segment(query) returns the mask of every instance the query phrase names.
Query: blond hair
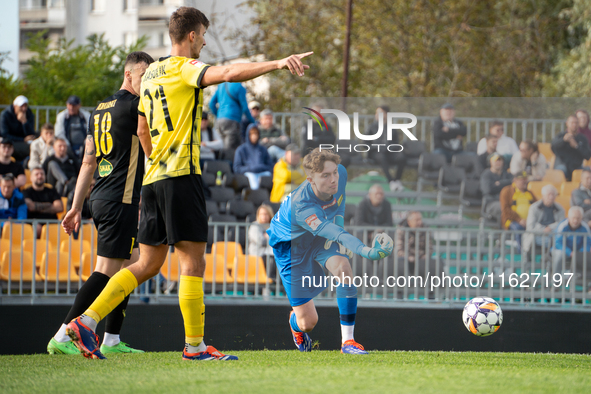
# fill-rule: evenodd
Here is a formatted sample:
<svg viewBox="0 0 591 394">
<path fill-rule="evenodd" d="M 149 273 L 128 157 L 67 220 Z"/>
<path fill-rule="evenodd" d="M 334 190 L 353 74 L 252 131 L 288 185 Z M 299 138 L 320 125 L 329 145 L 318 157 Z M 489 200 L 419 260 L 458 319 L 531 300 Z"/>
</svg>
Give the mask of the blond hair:
<svg viewBox="0 0 591 394">
<path fill-rule="evenodd" d="M 308 175 L 315 173 L 321 173 L 324 169 L 324 163 L 327 161 L 331 161 L 338 165 L 341 161 L 340 157 L 332 150 L 321 150 L 318 148 L 316 148 L 305 156 L 302 164 Z"/>
</svg>

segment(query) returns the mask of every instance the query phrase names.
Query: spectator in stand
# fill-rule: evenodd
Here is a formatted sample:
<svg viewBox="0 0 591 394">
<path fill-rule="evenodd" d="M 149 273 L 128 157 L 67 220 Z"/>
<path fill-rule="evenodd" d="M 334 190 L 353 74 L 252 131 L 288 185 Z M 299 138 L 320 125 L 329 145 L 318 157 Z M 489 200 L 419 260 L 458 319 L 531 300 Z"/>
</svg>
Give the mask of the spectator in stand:
<svg viewBox="0 0 591 394">
<path fill-rule="evenodd" d="M 29 142 L 35 139 L 35 118 L 31 110 L 28 105 L 28 100 L 25 96 L 21 95 L 15 98 L 12 105 L 5 109 L 0 116 L 0 135 L 4 138 L 12 140 L 14 144 L 15 151 L 14 156 L 17 161 L 23 161 L 29 154 Z"/>
<path fill-rule="evenodd" d="M 94 187 L 96 183 L 96 178 L 92 178 L 90 185 L 82 205 L 81 216 L 81 220 L 92 220 L 92 215 L 90 211 L 89 202 L 90 196 Z M 74 198 L 75 190 L 73 190 L 68 194 L 67 207 L 67 211 L 70 211 L 72 207 Z M 141 195 L 140 197 L 140 208 L 141 206 Z"/>
<path fill-rule="evenodd" d="M 489 168 L 490 168 L 490 161 L 489 159 L 493 153 L 496 153 L 497 143 L 498 143 L 498 139 L 495 135 L 489 134 L 485 136 L 486 144 L 486 151 L 483 153 L 478 155 L 479 161 L 483 170 Z"/>
<path fill-rule="evenodd" d="M 249 180 L 251 190 L 257 190 L 260 185 L 260 178 L 264 176 L 272 176 L 273 163 L 265 147 L 259 144 L 259 132 L 257 124 L 252 124 L 247 128 L 248 139 L 245 143 L 239 146 L 235 153 L 233 167 L 235 173 L 244 174 Z"/>
<path fill-rule="evenodd" d="M 504 170 L 504 158 L 496 152 L 489 157 L 490 167 L 485 170 L 481 175 L 480 180 L 480 186 L 483 196 L 483 201 L 485 212 L 495 217 L 501 216 L 500 194 L 502 190 L 513 182 L 513 177 L 511 174 Z"/>
<path fill-rule="evenodd" d="M 535 202 L 529 209 L 526 222 L 526 230 L 528 231 L 523 238 L 523 251 L 528 252 L 533 244 L 537 246 L 543 246 L 545 251 L 549 249 L 551 242 L 551 234 L 560 222 L 565 219 L 565 212 L 564 208 L 555 202 L 556 197 L 558 193 L 556 189 L 553 185 L 547 185 L 542 188 L 541 192 L 542 196 L 540 201 Z M 544 235 L 534 234 L 531 232 L 544 233 Z"/>
<path fill-rule="evenodd" d="M 302 147 L 301 145 L 302 157 L 304 157 L 310 152 L 321 144 L 335 144 L 336 138 L 331 126 L 327 124 L 328 129 L 323 125 L 322 127 L 312 120 L 312 137 L 309 139 L 308 127 L 306 123 L 303 128 L 301 134 L 301 139 Z M 310 108 L 319 113 L 320 113 L 323 107 L 319 104 L 315 104 Z"/>
<path fill-rule="evenodd" d="M 270 225 L 271 220 L 274 215 L 272 208 L 268 205 L 262 204 L 257 210 L 255 221 L 251 223 L 248 232 L 248 239 L 249 243 L 248 248 L 248 254 L 251 255 L 261 257 L 265 264 L 267 275 L 270 278 L 274 280 L 276 276 L 276 267 L 274 259 L 273 249 L 269 245 L 269 236 L 266 232 Z"/>
<path fill-rule="evenodd" d="M 88 111 L 81 109 L 81 101 L 78 96 L 72 95 L 67 100 L 66 105 L 66 109 L 62 111 L 57 115 L 55 127 L 55 133 L 56 137 L 66 140 L 77 158 L 81 158 L 83 153 L 90 115 Z"/>
<path fill-rule="evenodd" d="M 260 144 L 266 147 L 271 157 L 276 161 L 282 158 L 285 154 L 285 149 L 291 140 L 283 132 L 280 128 L 273 123 L 273 112 L 269 109 L 265 109 L 260 114 L 260 121 L 259 125 L 260 137 Z"/>
<path fill-rule="evenodd" d="M 491 121 L 489 128 L 489 133 L 497 137 L 498 139 L 496 152 L 504 156 L 505 163 L 509 163 L 513 155 L 519 151 L 517 144 L 513 138 L 509 137 L 504 134 L 504 126 L 502 122 L 498 121 Z M 487 148 L 486 138 L 482 138 L 479 142 L 477 149 L 477 154 L 479 155 L 485 152 Z"/>
<path fill-rule="evenodd" d="M 390 111 L 388 106 L 382 105 L 376 109 L 374 121 L 370 126 L 367 134 L 371 135 L 375 135 L 378 131 L 380 127 L 380 120 L 382 123 L 382 133 L 380 137 L 372 143 L 379 144 L 384 144 L 383 148 L 379 150 L 370 150 L 367 156 L 380 166 L 389 183 L 389 187 L 391 191 L 404 190 L 404 187 L 401 182 L 402 176 L 406 161 L 406 158 L 403 152 L 389 152 L 384 147 L 389 144 L 399 144 L 399 135 L 395 129 L 392 133 L 392 138 L 389 142 L 387 139 L 387 113 Z M 390 172 L 390 168 L 396 166 L 396 172 L 394 178 Z"/>
<path fill-rule="evenodd" d="M 578 206 L 582 208 L 584 212 L 583 218 L 588 224 L 591 223 L 591 171 L 587 168 L 582 171 L 579 188 L 573 191 L 571 195 L 571 206 Z"/>
<path fill-rule="evenodd" d="M 60 196 L 54 188 L 50 185 L 45 183 L 45 172 L 41 166 L 31 169 L 30 180 L 32 185 L 23 191 L 23 196 L 28 209 L 27 218 L 32 219 L 50 220 L 52 219 L 57 220 L 57 213 L 64 212 L 64 207 Z M 37 239 L 41 236 L 42 227 L 44 223 L 38 223 L 37 228 Z"/>
<path fill-rule="evenodd" d="M 585 136 L 590 143 L 591 145 L 591 130 L 589 127 L 590 119 L 589 115 L 587 111 L 582 109 L 580 109 L 575 112 L 575 114 L 578 120 L 579 132 L 581 134 Z"/>
<path fill-rule="evenodd" d="M 3 222 L 1 219 L 14 219 L 18 220 L 27 219 L 27 206 L 21 193 L 15 186 L 15 177 L 11 174 L 4 174 L 0 179 L 0 229 L 2 228 Z"/>
<path fill-rule="evenodd" d="M 354 224 L 358 226 L 372 226 L 376 232 L 381 232 L 385 231 L 385 228 L 393 226 L 391 203 L 385 199 L 384 189 L 379 184 L 375 184 L 370 187 L 368 194 L 359 204 L 355 214 Z M 370 234 L 367 238 L 371 238 Z"/>
<path fill-rule="evenodd" d="M 520 143 L 518 152 L 513 155 L 510 166 L 510 170 L 513 175 L 521 173 L 524 171 L 528 174 L 528 181 L 541 181 L 544 177 L 547 167 L 547 163 L 545 157 L 539 153 L 538 144 L 530 140 L 525 140 Z"/>
<path fill-rule="evenodd" d="M 301 154 L 297 144 L 289 144 L 286 148 L 285 157 L 279 160 L 275 165 L 273 171 L 273 186 L 270 197 L 270 201 L 274 203 L 280 203 L 294 189 L 306 180 L 306 174 L 301 163 Z"/>
<path fill-rule="evenodd" d="M 556 156 L 554 168 L 563 171 L 567 180 L 571 180 L 573 171 L 582 167 L 583 161 L 591 158 L 591 150 L 589 142 L 585 136 L 579 133 L 578 118 L 574 115 L 567 117 L 566 126 L 566 130 L 553 138 L 551 147 Z"/>
<path fill-rule="evenodd" d="M 449 103 L 445 103 L 440 110 L 440 117 L 433 123 L 434 144 L 435 146 L 434 153 L 443 154 L 446 158 L 448 163 L 451 163 L 453 155 L 462 154 L 463 152 L 463 139 L 467 134 L 467 129 L 463 122 L 455 118 L 455 109 L 453 105 Z"/>
<path fill-rule="evenodd" d="M 261 110 L 261 104 L 257 101 L 251 101 L 248 105 L 249 110 L 256 123 L 258 124 Z M 243 114 L 240 126 L 241 140 L 242 142 L 246 141 L 246 130 L 248 126 L 253 123 Z"/>
<path fill-rule="evenodd" d="M 579 277 L 583 271 L 583 265 L 589 258 L 588 254 L 591 249 L 591 231 L 589 225 L 583 221 L 583 208 L 574 206 L 569 209 L 567 218 L 557 225 L 555 243 L 552 249 L 553 273 L 576 272 Z M 587 266 L 587 278 L 591 275 L 590 271 Z M 563 233 L 577 233 L 573 235 L 567 235 Z M 576 259 L 573 259 L 573 255 L 576 250 Z"/>
<path fill-rule="evenodd" d="M 408 213 L 407 218 L 400 223 L 399 228 L 396 232 L 397 244 L 398 271 L 396 276 L 407 275 L 414 275 L 417 267 L 419 275 L 425 279 L 427 273 L 435 274 L 435 261 L 431 258 L 432 252 L 432 245 L 427 242 L 427 236 L 426 231 L 419 231 L 427 227 L 423 224 L 421 211 L 412 211 Z M 405 273 L 405 260 L 408 260 L 408 269 Z"/>
<path fill-rule="evenodd" d="M 503 228 L 518 231 L 522 231 L 526 229 L 527 222 L 527 218 L 531 205 L 537 201 L 536 197 L 527 189 L 528 177 L 527 173 L 523 173 L 515 175 L 513 184 L 504 187 L 501 192 L 500 197 L 500 203 L 502 214 L 502 222 Z M 518 250 L 521 251 L 521 232 L 515 235 Z"/>
<path fill-rule="evenodd" d="M 223 140 L 224 148 L 229 149 L 235 149 L 241 145 L 240 124 L 243 114 L 251 124 L 256 122 L 248 108 L 246 97 L 246 90 L 241 83 L 234 83 L 226 82 L 219 85 L 209 104 L 210 111 L 216 116 L 216 126 Z"/>
<path fill-rule="evenodd" d="M 200 162 L 211 160 L 216 160 L 219 150 L 223 148 L 223 142 L 217 130 L 213 129 L 209 123 L 208 112 L 203 111 L 202 115 L 201 124 Z M 204 164 L 201 164 L 202 169 Z"/>
<path fill-rule="evenodd" d="M 15 186 L 16 188 L 20 188 L 26 184 L 26 178 L 23 166 L 19 163 L 12 160 L 12 156 L 14 151 L 13 141 L 9 139 L 3 138 L 0 142 L 0 175 L 11 174 L 14 176 Z"/>
<path fill-rule="evenodd" d="M 68 154 L 68 147 L 67 143 L 63 138 L 56 137 L 54 144 L 54 155 L 48 157 L 42 165 L 47 175 L 47 180 L 57 191 L 62 196 L 67 196 L 70 191 L 74 190 L 77 176 L 79 171 L 79 167 L 76 159 Z"/>
<path fill-rule="evenodd" d="M 31 143 L 30 150 L 30 157 L 28 163 L 29 170 L 41 166 L 48 157 L 54 154 L 53 144 L 55 139 L 54 127 L 50 123 L 46 123 L 41 127 L 40 136 Z"/>
</svg>

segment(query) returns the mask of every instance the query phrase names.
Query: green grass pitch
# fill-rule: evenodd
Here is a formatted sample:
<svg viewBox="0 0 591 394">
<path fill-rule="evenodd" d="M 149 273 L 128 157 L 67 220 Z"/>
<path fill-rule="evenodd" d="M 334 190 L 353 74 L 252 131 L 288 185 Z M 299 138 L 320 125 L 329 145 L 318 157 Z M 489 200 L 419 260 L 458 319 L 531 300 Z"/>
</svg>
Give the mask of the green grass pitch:
<svg viewBox="0 0 591 394">
<path fill-rule="evenodd" d="M 87 360 L 80 356 L 23 355 L 15 356 L 0 356 L 0 393 L 98 392 L 103 393 L 133 392 L 144 393 L 201 392 L 220 393 L 317 393 L 356 392 L 383 393 L 388 392 L 415 393 L 508 393 L 512 392 L 591 393 L 591 355 L 508 353 L 408 352 L 372 352 L 367 356 L 343 355 L 335 351 L 317 351 L 305 354 L 295 351 L 248 351 L 226 352 L 240 356 L 240 361 L 226 362 L 215 361 L 199 362 L 181 361 L 181 352 L 168 352 L 110 356 L 108 360 Z"/>
</svg>

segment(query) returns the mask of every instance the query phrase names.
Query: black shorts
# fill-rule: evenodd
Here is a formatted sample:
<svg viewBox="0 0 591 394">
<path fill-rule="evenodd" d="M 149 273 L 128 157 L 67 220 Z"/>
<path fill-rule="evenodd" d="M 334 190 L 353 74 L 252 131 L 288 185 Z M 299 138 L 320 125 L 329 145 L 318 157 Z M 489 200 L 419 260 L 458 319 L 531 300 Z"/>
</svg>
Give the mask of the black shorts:
<svg viewBox="0 0 591 394">
<path fill-rule="evenodd" d="M 162 244 L 172 245 L 180 241 L 207 242 L 208 228 L 208 219 L 201 175 L 186 175 L 157 181 L 142 187 L 142 198 L 141 217 L 138 237 L 139 243 L 155 246 Z"/>
<path fill-rule="evenodd" d="M 139 206 L 104 200 L 92 200 L 89 205 L 92 217 L 98 233 L 97 242 L 97 255 L 108 258 L 113 258 L 130 259 L 133 248 L 137 246 L 138 210 Z"/>
</svg>

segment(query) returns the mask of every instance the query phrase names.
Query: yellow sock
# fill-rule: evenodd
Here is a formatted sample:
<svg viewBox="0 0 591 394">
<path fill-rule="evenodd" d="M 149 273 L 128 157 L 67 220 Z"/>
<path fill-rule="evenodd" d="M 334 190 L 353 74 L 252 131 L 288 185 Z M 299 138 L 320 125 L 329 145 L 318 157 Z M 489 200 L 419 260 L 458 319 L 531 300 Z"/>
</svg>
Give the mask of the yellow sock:
<svg viewBox="0 0 591 394">
<path fill-rule="evenodd" d="M 86 315 L 92 318 L 98 323 L 105 317 L 127 297 L 138 285 L 137 279 L 135 277 L 128 269 L 123 269 L 114 275 L 100 294 L 91 305 L 84 313 Z"/>
<path fill-rule="evenodd" d="M 185 276 L 181 275 L 179 285 L 179 303 L 184 322 L 185 332 L 185 342 L 192 346 L 197 346 L 203 341 L 204 331 L 204 311 L 205 307 L 203 303 L 204 294 L 203 287 L 203 278 L 191 276 Z"/>
</svg>

